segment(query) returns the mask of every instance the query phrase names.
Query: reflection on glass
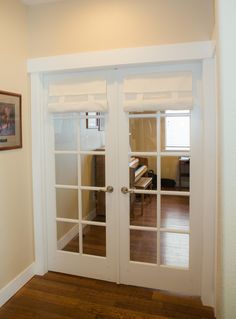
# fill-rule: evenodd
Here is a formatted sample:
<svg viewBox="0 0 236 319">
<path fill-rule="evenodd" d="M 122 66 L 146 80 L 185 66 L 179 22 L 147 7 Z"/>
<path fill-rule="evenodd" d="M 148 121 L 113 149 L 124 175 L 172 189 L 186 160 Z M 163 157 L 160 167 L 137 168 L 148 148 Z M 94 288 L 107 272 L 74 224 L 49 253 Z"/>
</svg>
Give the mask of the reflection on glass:
<svg viewBox="0 0 236 319">
<path fill-rule="evenodd" d="M 54 126 L 55 146 L 55 150 L 59 151 L 60 150 L 64 151 L 67 150 L 77 150 L 77 120 L 75 119 L 63 119 L 59 118 L 61 119 L 54 119 Z"/>
<path fill-rule="evenodd" d="M 105 187 L 105 155 L 91 155 L 87 154 L 85 155 L 81 155 L 81 182 L 82 186 L 90 186 Z"/>
<path fill-rule="evenodd" d="M 144 231 L 138 230 L 130 230 L 130 259 L 131 261 L 135 261 L 149 263 L 155 263 L 156 265 L 157 259 L 157 233 L 155 232 Z"/>
<path fill-rule="evenodd" d="M 78 185 L 78 181 L 77 162 L 77 155 L 75 154 L 56 154 L 55 157 L 55 168 L 56 180 L 56 184 L 61 185 Z"/>
<path fill-rule="evenodd" d="M 77 190 L 69 189 L 62 189 L 58 188 L 60 189 L 56 189 L 56 199 L 57 217 L 62 218 L 74 219 L 78 219 L 78 192 Z"/>
<path fill-rule="evenodd" d="M 85 190 L 82 190 L 82 212 L 83 220 L 95 221 L 100 222 L 105 222 L 106 220 L 106 197 L 105 192 Z"/>
<path fill-rule="evenodd" d="M 154 194 L 130 194 L 130 225 L 156 227 L 157 225 L 157 196 Z"/>
<path fill-rule="evenodd" d="M 135 157 L 130 158 L 129 166 L 130 180 L 130 188 L 141 189 L 146 190 L 150 189 L 155 190 L 157 189 L 157 160 L 155 156 L 151 156 L 139 157 L 135 156 Z"/>
<path fill-rule="evenodd" d="M 100 256 L 106 257 L 106 228 L 102 226 L 87 225 L 83 225 L 83 253 L 86 254 Z"/>
<path fill-rule="evenodd" d="M 161 233 L 161 264 L 169 266 L 186 267 L 186 269 L 189 265 L 189 235 L 187 234 L 173 233 L 172 233 L 165 232 Z"/>
<path fill-rule="evenodd" d="M 176 196 L 162 195 L 161 198 L 161 227 L 166 228 L 172 228 L 176 229 L 189 230 L 189 197 L 187 196 Z"/>
<path fill-rule="evenodd" d="M 188 157 L 168 156 L 163 156 L 161 159 L 161 189 L 164 190 L 188 191 L 189 191 L 190 175 L 190 161 Z"/>
<path fill-rule="evenodd" d="M 157 151 L 157 140 L 156 119 L 154 118 L 145 118 L 137 119 L 131 118 L 130 120 L 129 118 L 130 136 L 130 147 L 132 152 L 153 152 Z"/>
<path fill-rule="evenodd" d="M 92 118 L 92 117 L 88 119 L 81 119 L 80 122 L 80 150 L 82 151 L 105 150 L 105 119 L 103 118 Z"/>
<path fill-rule="evenodd" d="M 71 252 L 79 252 L 79 225 L 74 223 L 61 222 L 57 222 L 57 249 L 60 250 Z"/>
</svg>

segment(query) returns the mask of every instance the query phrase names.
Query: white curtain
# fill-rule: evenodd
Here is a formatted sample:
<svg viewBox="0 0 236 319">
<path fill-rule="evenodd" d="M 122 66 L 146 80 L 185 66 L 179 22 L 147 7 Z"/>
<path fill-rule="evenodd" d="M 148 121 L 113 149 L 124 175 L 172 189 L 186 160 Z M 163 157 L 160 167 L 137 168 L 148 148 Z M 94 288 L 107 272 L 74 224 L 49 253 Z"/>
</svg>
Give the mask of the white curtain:
<svg viewBox="0 0 236 319">
<path fill-rule="evenodd" d="M 192 89 L 192 72 L 186 72 L 184 73 L 176 72 L 174 73 L 145 75 L 126 78 L 124 82 L 124 96 L 123 111 L 128 112 L 160 111 L 172 109 L 172 110 L 187 109 L 192 109 L 194 103 Z"/>
<path fill-rule="evenodd" d="M 67 103 L 49 103 L 48 106 L 48 111 L 52 113 L 66 113 L 87 112 L 108 112 L 108 105 L 107 101 L 99 102 L 91 101 L 87 101 L 87 102 Z"/>
<path fill-rule="evenodd" d="M 71 77 L 73 78 L 69 79 L 59 80 L 49 85 L 49 92 L 48 111 L 52 113 L 83 112 L 108 112 L 108 106 L 106 90 L 106 80 L 98 80 L 80 79 Z"/>
</svg>

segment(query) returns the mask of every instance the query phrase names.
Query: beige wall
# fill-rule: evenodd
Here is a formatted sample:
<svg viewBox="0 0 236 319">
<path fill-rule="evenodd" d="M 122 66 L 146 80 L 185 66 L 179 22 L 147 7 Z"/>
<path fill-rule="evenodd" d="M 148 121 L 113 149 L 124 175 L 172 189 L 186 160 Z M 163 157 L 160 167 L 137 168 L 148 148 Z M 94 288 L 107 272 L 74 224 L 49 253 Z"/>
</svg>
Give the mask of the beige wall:
<svg viewBox="0 0 236 319">
<path fill-rule="evenodd" d="M 188 42 L 211 39 L 214 21 L 214 9 L 213 0 L 120 0 L 66 0 L 56 3 L 43 4 L 38 6 L 32 6 L 30 9 L 29 21 L 30 25 L 30 57 L 35 57 L 71 53 L 85 51 L 103 50 L 127 47 L 134 47 L 172 43 L 181 42 Z"/>
<path fill-rule="evenodd" d="M 17 0 L 0 1 L 0 37 L 1 41 L 0 58 L 0 89 L 13 92 L 22 93 L 23 131 L 23 148 L 18 150 L 4 151 L 0 151 L 0 257 L 0 289 L 4 286 L 33 262 L 34 258 L 33 251 L 33 236 L 32 213 L 31 190 L 31 183 L 30 142 L 29 138 L 30 134 L 30 115 L 28 99 L 27 84 L 26 62 L 27 56 L 27 9 Z"/>
</svg>

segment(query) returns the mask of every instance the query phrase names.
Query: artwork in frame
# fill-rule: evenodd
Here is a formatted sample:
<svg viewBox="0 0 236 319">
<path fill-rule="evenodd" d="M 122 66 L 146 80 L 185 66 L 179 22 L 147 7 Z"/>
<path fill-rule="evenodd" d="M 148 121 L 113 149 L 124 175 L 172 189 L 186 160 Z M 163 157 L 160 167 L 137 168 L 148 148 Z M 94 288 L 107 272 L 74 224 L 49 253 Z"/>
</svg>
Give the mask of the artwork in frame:
<svg viewBox="0 0 236 319">
<path fill-rule="evenodd" d="M 22 133 L 21 112 L 21 95 L 16 93 L 12 93 L 3 91 L 0 91 L 0 150 L 9 150 L 23 147 L 22 146 Z"/>
<path fill-rule="evenodd" d="M 86 120 L 86 129 L 98 129 L 99 127 L 99 119 L 95 117 L 99 115 L 99 113 L 95 112 L 86 112 L 86 117 L 89 117 Z"/>
<path fill-rule="evenodd" d="M 98 112 L 86 112 L 86 117 L 89 117 L 86 120 L 86 129 L 98 129 L 100 131 L 104 131 L 105 127 L 105 122 L 104 113 Z"/>
</svg>

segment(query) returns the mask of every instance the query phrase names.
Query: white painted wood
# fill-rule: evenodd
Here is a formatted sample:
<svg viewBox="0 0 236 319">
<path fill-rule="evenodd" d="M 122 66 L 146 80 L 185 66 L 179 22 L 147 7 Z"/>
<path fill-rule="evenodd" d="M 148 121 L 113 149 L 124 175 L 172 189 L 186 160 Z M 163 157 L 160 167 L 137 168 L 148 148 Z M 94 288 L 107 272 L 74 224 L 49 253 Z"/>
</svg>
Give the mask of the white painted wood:
<svg viewBox="0 0 236 319">
<path fill-rule="evenodd" d="M 120 279 L 121 283 L 128 283 L 133 285 L 137 285 L 195 295 L 201 295 L 201 278 L 202 224 L 201 207 L 202 195 L 201 191 L 202 187 L 202 173 L 199 169 L 201 166 L 202 143 L 201 124 L 201 106 L 200 101 L 201 93 L 199 84 L 201 84 L 201 65 L 182 66 L 184 72 L 191 71 L 193 76 L 193 94 L 195 102 L 194 109 L 192 110 L 191 141 L 191 184 L 190 199 L 191 221 L 189 230 L 180 230 L 170 229 L 171 232 L 181 233 L 186 235 L 190 232 L 189 269 L 184 270 L 180 267 L 160 267 L 158 259 L 156 266 L 145 263 L 130 262 L 129 241 L 130 235 L 128 230 L 132 229 L 148 231 L 157 232 L 157 238 L 160 239 L 160 233 L 166 231 L 160 225 L 160 215 L 158 219 L 157 229 L 151 227 L 129 226 L 129 212 L 130 208 L 129 201 L 129 194 L 120 194 L 120 211 L 122 212 L 121 225 L 120 247 L 122 247 L 120 254 Z M 122 98 L 121 96 L 119 109 L 120 111 L 119 120 L 120 126 L 119 141 L 120 183 L 120 187 L 129 185 L 129 172 L 128 168 L 129 160 L 129 155 L 156 156 L 160 164 L 161 153 L 160 146 L 156 152 L 129 152 L 129 139 L 128 116 L 122 109 Z M 160 174 L 159 175 L 159 187 L 156 192 L 158 197 L 161 194 L 189 196 L 189 192 L 166 192 L 160 190 Z M 144 68 L 135 70 L 139 76 L 147 78 L 149 73 L 153 75 L 155 71 L 151 68 Z M 120 72 L 120 93 L 122 97 L 123 85 L 122 81 L 126 76 L 130 79 L 130 68 Z M 160 241 L 159 239 L 157 251 L 160 251 Z M 156 171 L 160 172 L 160 166 L 157 162 L 158 170 Z M 171 155 L 177 155 L 172 152 Z M 157 134 L 160 135 L 160 130 Z M 168 71 L 172 68 L 170 66 Z"/>
<path fill-rule="evenodd" d="M 77 124 L 77 139 L 78 143 L 76 152 L 78 168 L 78 185 L 55 185 L 55 165 L 54 156 L 61 153 L 54 150 L 54 137 L 53 116 L 47 112 L 47 103 L 44 107 L 45 119 L 45 134 L 46 138 L 45 143 L 46 155 L 45 153 L 46 164 L 47 205 L 48 243 L 48 270 L 60 271 L 76 275 L 102 279 L 110 281 L 116 281 L 115 252 L 114 248 L 115 244 L 116 225 L 114 221 L 114 214 L 117 203 L 115 201 L 115 192 L 111 193 L 106 193 L 106 222 L 102 223 L 89 220 L 93 216 L 82 217 L 82 199 L 81 190 L 100 191 L 106 191 L 106 187 L 81 186 L 81 171 L 80 166 L 81 162 L 80 157 L 81 154 L 94 155 L 105 155 L 106 163 L 106 185 L 112 185 L 116 179 L 114 175 L 115 173 L 113 167 L 116 161 L 114 157 L 116 144 L 114 141 L 115 134 L 113 130 L 115 123 L 114 109 L 105 116 L 106 128 L 105 132 L 106 150 L 101 152 L 93 151 L 81 151 L 80 146 L 80 131 L 79 127 L 80 119 L 76 116 Z M 78 221 L 64 218 L 56 218 L 55 187 L 62 189 L 74 189 L 78 190 L 79 202 Z M 106 242 L 107 248 L 106 253 L 106 257 L 92 256 L 82 253 L 83 249 L 82 243 L 83 239 L 82 231 L 86 225 L 90 225 L 102 227 L 106 230 Z M 61 250 L 74 233 L 73 228 L 58 241 L 57 238 L 57 232 L 56 221 L 65 222 L 75 222 L 75 228 L 79 231 L 80 253 L 73 253 Z M 95 72 L 95 76 L 99 78 L 103 77 L 107 84 L 108 98 L 110 103 L 113 97 L 114 86 L 111 81 L 109 73 L 105 72 Z M 54 85 L 54 81 L 58 82 L 58 76 L 49 75 L 45 77 L 45 91 L 48 91 L 50 87 Z M 85 80 L 90 78 L 90 74 L 83 74 Z M 63 154 L 70 154 L 70 152 L 62 151 Z"/>
<path fill-rule="evenodd" d="M 91 69 L 112 67 L 113 68 L 128 66 L 133 65 L 138 65 L 154 63 L 181 62 L 202 60 L 206 58 L 210 58 L 213 56 L 215 45 L 213 41 L 205 41 L 201 42 L 195 42 L 176 44 L 154 46 L 135 48 L 119 49 L 107 51 L 101 51 L 81 53 L 50 57 L 28 59 L 28 73 L 62 71 Z"/>
<path fill-rule="evenodd" d="M 36 5 L 44 3 L 56 2 L 61 1 L 63 0 L 21 0 L 21 2 L 27 5 Z"/>
<path fill-rule="evenodd" d="M 78 223 L 79 221 L 79 219 L 73 219 L 65 218 L 61 218 L 57 217 L 56 220 L 57 221 L 71 223 Z"/>
<path fill-rule="evenodd" d="M 107 223 L 102 222 L 88 221 L 84 220 L 80 222 L 84 225 L 88 225 L 101 226 L 107 226 Z"/>
<path fill-rule="evenodd" d="M 209 305 L 213 307 L 215 306 L 215 297 L 214 293 L 215 289 L 215 247 L 216 215 L 216 206 L 217 198 L 216 200 L 217 188 L 217 139 L 216 141 L 217 133 L 216 83 L 215 76 L 215 59 L 206 59 L 203 63 L 203 131 L 204 137 L 203 152 L 204 156 L 203 161 L 204 189 L 203 221 L 203 252 L 202 275 L 202 290 L 201 295 L 203 304 Z"/>
<path fill-rule="evenodd" d="M 44 155 L 45 151 L 44 144 L 44 123 L 42 109 L 44 102 L 43 75 L 38 74 L 31 74 L 31 104 L 32 106 L 31 110 L 32 132 L 32 168 L 33 190 L 34 227 L 35 258 L 35 270 L 36 274 L 42 275 L 47 272 L 47 236 L 45 220 L 45 215 L 46 211 L 45 204 L 46 199 L 45 188 L 45 164 Z"/>
<path fill-rule="evenodd" d="M 151 72 L 176 71 L 191 69 L 196 72 L 199 66 L 195 61 L 210 61 L 214 53 L 215 47 L 214 42 L 200 42 L 196 43 L 169 45 L 143 48 L 115 50 L 103 52 L 82 53 L 73 55 L 34 59 L 28 60 L 28 72 L 31 73 L 32 101 L 33 178 L 34 202 L 35 247 L 37 273 L 43 274 L 48 268 L 46 253 L 47 233 L 44 215 L 46 206 L 49 211 L 56 208 L 45 204 L 46 198 L 53 198 L 54 194 L 45 192 L 45 183 L 51 180 L 51 175 L 45 177 L 45 150 L 44 135 L 45 115 L 42 107 L 45 103 L 45 89 L 43 85 L 43 72 L 63 71 L 57 76 L 62 78 L 65 71 L 104 68 L 119 68 L 119 76 L 117 71 L 113 71 L 113 78 L 109 85 L 108 102 L 114 106 L 113 112 L 109 119 L 109 124 L 112 129 L 111 138 L 114 142 L 112 150 L 114 157 L 112 172 L 114 180 L 118 180 L 111 186 L 114 186 L 113 200 L 109 210 L 109 215 L 108 219 L 112 220 L 112 226 L 106 235 L 114 240 L 109 247 L 114 260 L 113 267 L 113 275 L 107 279 L 105 275 L 100 275 L 94 272 L 94 267 L 86 261 L 80 261 L 80 274 L 100 279 L 123 281 L 120 272 L 124 259 L 119 253 L 124 248 L 124 258 L 128 258 L 127 247 L 124 247 L 119 239 L 118 228 L 127 245 L 126 228 L 124 224 L 128 225 L 128 214 L 124 213 L 128 211 L 129 207 L 128 202 L 123 198 L 127 195 L 120 194 L 120 186 L 128 185 L 128 180 L 119 175 L 117 168 L 120 162 L 120 169 L 126 170 L 129 158 L 128 153 L 123 154 L 124 160 L 121 165 L 121 156 L 115 146 L 118 142 L 122 144 L 122 135 L 128 133 L 126 129 L 128 120 L 124 115 L 119 114 L 119 120 L 123 123 L 121 135 L 118 129 L 118 108 L 122 103 L 122 92 L 120 84 L 124 74 L 128 71 L 121 69 L 125 66 L 143 65 L 143 67 L 129 69 L 129 75 L 138 74 L 146 69 L 145 65 L 153 64 Z M 61 261 L 62 265 L 57 271 L 65 271 L 69 273 L 74 273 L 78 271 L 77 266 L 76 254 L 60 251 L 58 255 L 58 265 Z M 126 283 L 138 285 L 146 284 L 154 287 L 152 274 L 147 274 L 143 281 L 143 271 L 145 265 L 139 269 L 135 266 L 134 272 Z M 212 265 L 210 261 L 209 268 L 203 266 L 202 271 L 203 276 L 201 293 L 205 303 L 211 305 L 211 299 L 211 279 L 207 274 Z M 171 285 L 176 285 L 176 278 L 182 279 L 184 270 L 173 269 L 172 275 L 168 276 L 168 283 L 163 289 L 172 289 Z M 86 256 L 91 262 L 107 270 L 105 259 L 92 256 Z M 208 87 L 213 70 L 209 67 L 203 82 L 204 88 Z M 160 266 L 161 272 L 156 278 L 161 280 L 167 273 L 171 267 Z M 203 236 L 203 245 L 211 249 L 206 236 Z M 183 280 L 182 284 L 188 291 L 190 282 Z M 51 230 L 54 226 L 49 223 L 47 228 Z M 74 76 L 69 71 L 65 77 Z M 120 223 L 121 216 L 125 222 Z M 212 203 L 208 202 L 209 206 L 213 207 Z M 123 146 L 128 148 L 125 141 Z M 156 62 L 159 66 L 153 66 Z M 150 268 L 156 268 L 152 264 Z M 206 252 L 202 256 L 205 258 Z M 137 282 L 134 278 L 139 278 Z M 189 64 L 192 60 L 193 64 Z"/>
<path fill-rule="evenodd" d="M 0 289 L 0 307 L 4 305 L 10 298 L 14 296 L 17 291 L 23 287 L 35 274 L 35 263 L 33 263 L 23 271 L 16 277 L 4 287 Z"/>
</svg>

